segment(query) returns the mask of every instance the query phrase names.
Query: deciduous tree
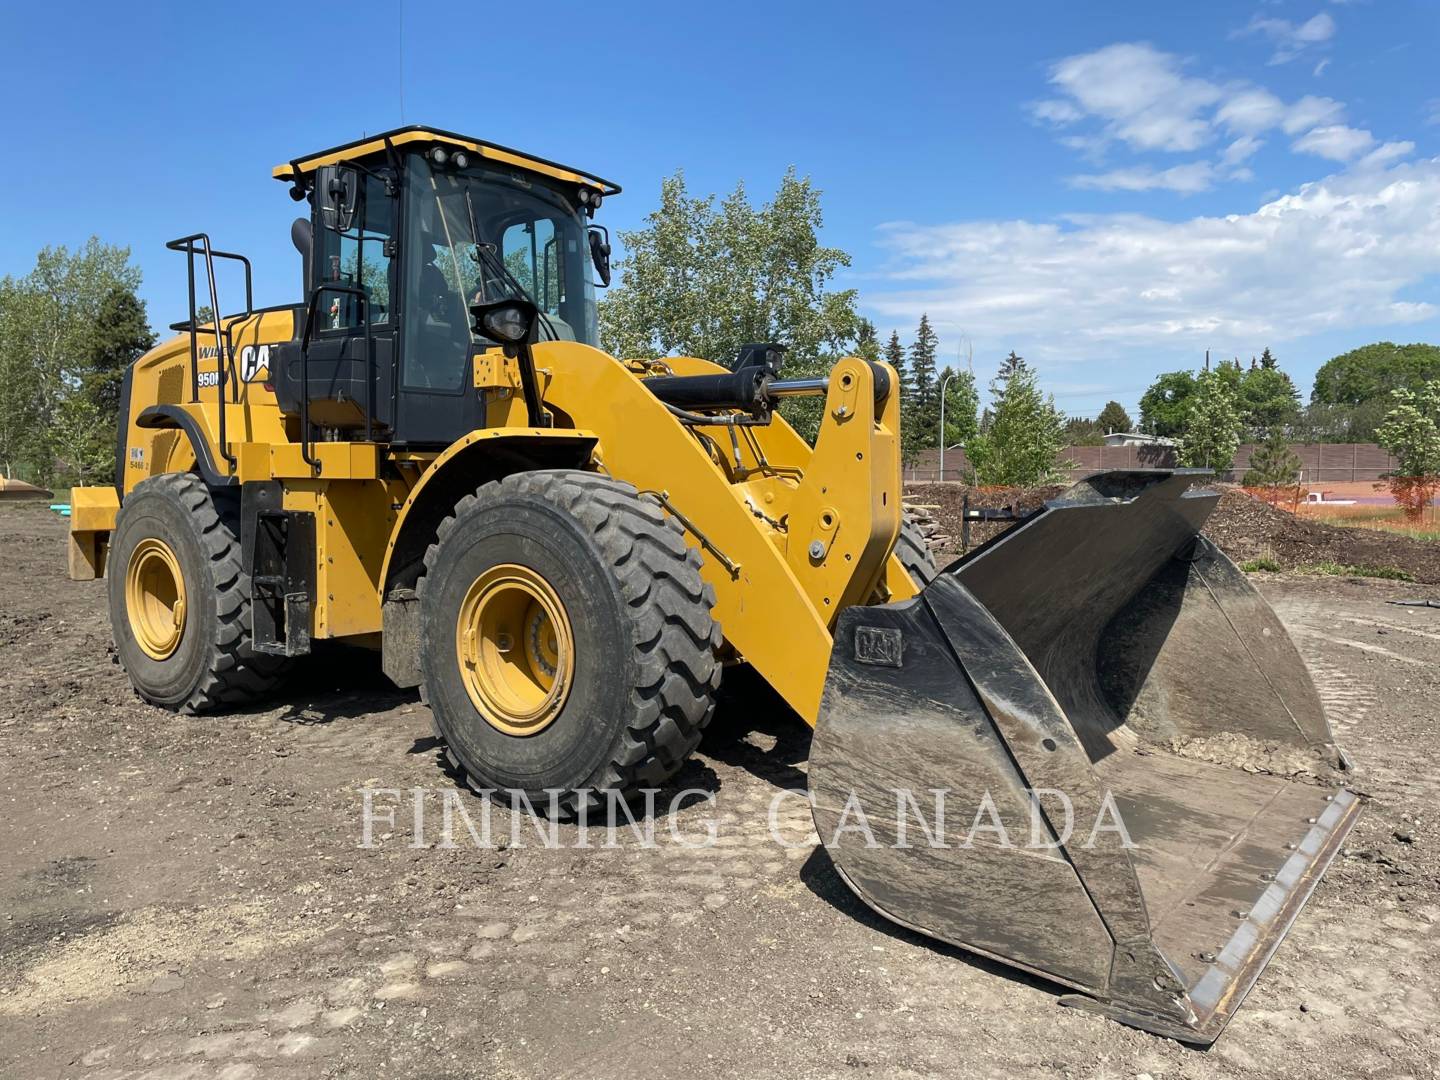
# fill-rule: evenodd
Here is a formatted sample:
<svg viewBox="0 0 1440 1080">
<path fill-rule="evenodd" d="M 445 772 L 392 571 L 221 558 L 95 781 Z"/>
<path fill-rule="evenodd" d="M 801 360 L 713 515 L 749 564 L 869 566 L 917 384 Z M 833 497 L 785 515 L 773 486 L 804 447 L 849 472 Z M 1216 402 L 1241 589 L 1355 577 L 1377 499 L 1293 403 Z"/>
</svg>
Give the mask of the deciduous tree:
<svg viewBox="0 0 1440 1080">
<path fill-rule="evenodd" d="M 1194 380 L 1195 388 L 1188 402 L 1188 410 L 1180 441 L 1180 461 L 1185 466 L 1209 468 L 1217 472 L 1223 472 L 1231 467 L 1239 442 L 1243 421 L 1235 390 L 1223 372 L 1217 369 L 1203 372 Z"/>
<path fill-rule="evenodd" d="M 1196 391 L 1196 378 L 1190 371 L 1178 371 L 1161 374 L 1146 391 L 1140 400 L 1141 420 L 1143 430 L 1162 437 L 1175 437 L 1180 435 L 1185 426 L 1190 406 L 1190 399 Z"/>
<path fill-rule="evenodd" d="M 1396 467 L 1389 476 L 1390 486 L 1398 504 L 1402 506 L 1408 518 L 1415 521 L 1433 500 L 1440 481 L 1440 379 L 1426 381 L 1418 390 L 1396 389 L 1391 394 L 1392 407 L 1377 432 L 1377 442 L 1396 459 Z"/>
</svg>

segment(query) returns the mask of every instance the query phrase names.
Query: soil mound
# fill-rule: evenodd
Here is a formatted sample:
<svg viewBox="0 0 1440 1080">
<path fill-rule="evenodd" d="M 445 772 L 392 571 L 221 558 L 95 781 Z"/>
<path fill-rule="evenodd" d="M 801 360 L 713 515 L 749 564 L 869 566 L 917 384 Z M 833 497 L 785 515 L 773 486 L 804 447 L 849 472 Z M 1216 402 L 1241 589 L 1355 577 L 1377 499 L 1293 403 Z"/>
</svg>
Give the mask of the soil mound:
<svg viewBox="0 0 1440 1080">
<path fill-rule="evenodd" d="M 1418 582 L 1440 584 L 1440 544 L 1371 529 L 1333 526 L 1301 518 L 1272 506 L 1231 484 L 1210 484 L 1222 497 L 1205 531 L 1231 559 L 1239 563 L 1254 559 L 1270 559 L 1284 571 L 1319 564 L 1400 570 Z M 932 542 L 942 565 L 963 553 L 962 511 L 967 501 L 970 508 L 1011 509 L 1022 514 L 1036 509 L 1065 490 L 1062 485 L 1037 488 L 983 488 L 953 484 L 907 485 L 904 499 L 935 519 Z M 1013 521 L 971 521 L 970 545 L 971 549 L 1014 526 Z"/>
</svg>

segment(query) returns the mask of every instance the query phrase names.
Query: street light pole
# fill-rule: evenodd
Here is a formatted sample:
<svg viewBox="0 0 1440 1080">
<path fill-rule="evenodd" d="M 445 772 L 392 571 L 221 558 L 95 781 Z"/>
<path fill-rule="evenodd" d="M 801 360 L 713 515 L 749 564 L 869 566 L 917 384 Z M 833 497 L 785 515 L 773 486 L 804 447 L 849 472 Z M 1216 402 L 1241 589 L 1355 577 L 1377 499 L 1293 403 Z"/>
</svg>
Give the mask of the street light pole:
<svg viewBox="0 0 1440 1080">
<path fill-rule="evenodd" d="M 945 416 L 946 388 L 949 381 L 959 373 L 952 371 L 942 379 L 940 387 L 939 436 L 939 480 L 943 482 L 944 478 L 945 432 Z"/>
</svg>

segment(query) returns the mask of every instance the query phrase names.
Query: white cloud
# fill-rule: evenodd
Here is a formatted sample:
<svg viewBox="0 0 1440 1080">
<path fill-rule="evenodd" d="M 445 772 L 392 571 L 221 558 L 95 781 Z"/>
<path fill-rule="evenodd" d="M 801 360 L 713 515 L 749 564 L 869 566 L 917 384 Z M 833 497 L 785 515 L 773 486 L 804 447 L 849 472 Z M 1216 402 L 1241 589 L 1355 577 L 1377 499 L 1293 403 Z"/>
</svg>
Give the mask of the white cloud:
<svg viewBox="0 0 1440 1080">
<path fill-rule="evenodd" d="M 1415 145 L 1412 141 L 1391 141 L 1383 144 L 1368 154 L 1357 163 L 1357 168 L 1371 168 L 1389 165 L 1393 162 L 1406 157 L 1413 152 Z"/>
<path fill-rule="evenodd" d="M 1368 131 L 1341 125 L 1331 125 L 1315 128 L 1291 144 L 1294 151 L 1308 153 L 1342 162 L 1348 161 L 1371 148 L 1375 141 L 1373 135 Z"/>
<path fill-rule="evenodd" d="M 1049 81 L 1059 94 L 1025 106 L 1034 121 L 1067 130 L 1058 141 L 1099 166 L 1118 143 L 1135 152 L 1193 152 L 1228 134 L 1230 142 L 1211 162 L 1192 162 L 1166 169 L 1144 162 L 1071 177 L 1072 185 L 1099 190 L 1196 192 L 1211 188 L 1216 181 L 1250 179 L 1254 174 L 1242 166 L 1263 144 L 1258 136 L 1277 129 L 1294 138 L 1291 149 L 1348 162 L 1371 149 L 1376 142 L 1369 133 L 1344 126 L 1345 105 L 1329 97 L 1306 95 L 1288 103 L 1267 88 L 1242 81 L 1217 82 L 1186 73 L 1184 59 L 1141 42 L 1120 43 L 1065 58 L 1052 66 Z M 1295 40 L 1322 41 L 1325 27 L 1314 19 L 1297 27 L 1285 22 Z"/>
<path fill-rule="evenodd" d="M 1334 36 L 1336 29 L 1335 21 L 1329 14 L 1322 12 L 1302 23 L 1294 23 L 1285 19 L 1255 16 L 1241 34 L 1260 34 L 1270 39 L 1276 48 L 1268 62 L 1273 65 L 1286 63 L 1296 58 L 1309 48 L 1323 44 Z"/>
<path fill-rule="evenodd" d="M 1082 118 L 1084 114 L 1070 102 L 1058 99 L 1049 99 L 1031 103 L 1028 108 L 1032 116 L 1039 120 L 1058 125 L 1062 125 L 1074 122 Z"/>
<path fill-rule="evenodd" d="M 1281 126 L 1285 133 L 1291 135 L 1322 124 L 1338 121 L 1344 115 L 1344 106 L 1330 98 L 1306 95 L 1287 109 Z"/>
<path fill-rule="evenodd" d="M 1143 43 L 1122 43 L 1063 59 L 1053 66 L 1050 81 L 1070 99 L 1075 111 L 1105 120 L 1106 135 L 1139 150 L 1192 151 L 1210 139 L 1210 122 L 1199 114 L 1218 101 L 1223 92 L 1211 82 L 1183 75 L 1178 58 Z M 1053 110 L 1045 119 L 1057 120 Z"/>
<path fill-rule="evenodd" d="M 1246 135 L 1235 140 L 1227 146 L 1221 156 L 1222 164 L 1229 166 L 1239 165 L 1250 158 L 1264 145 L 1265 141 L 1250 135 Z"/>
<path fill-rule="evenodd" d="M 1435 125 L 1440 124 L 1440 98 L 1435 98 L 1428 101 L 1425 106 L 1426 114 L 1425 122 L 1430 125 Z"/>
<path fill-rule="evenodd" d="M 1078 175 L 1070 178 L 1068 183 L 1078 188 L 1108 191 L 1132 191 L 1167 190 L 1185 194 L 1192 194 L 1207 190 L 1213 185 L 1214 169 L 1210 163 L 1201 161 L 1159 170 L 1144 166 L 1114 170 L 1101 174 Z"/>
<path fill-rule="evenodd" d="M 1262 88 L 1251 88 L 1239 92 L 1230 97 L 1216 112 L 1215 120 L 1233 131 L 1248 133 L 1259 133 L 1277 126 L 1287 119 L 1289 111 L 1283 102 L 1273 94 Z"/>
<path fill-rule="evenodd" d="M 1312 75 L 1317 78 L 1321 76 L 1331 63 L 1331 58 L 1327 57 L 1320 60 L 1314 67 L 1312 71 Z"/>
<path fill-rule="evenodd" d="M 1040 361 L 1056 368 L 1121 355 L 1126 349 L 1156 351 L 1212 347 L 1227 355 L 1332 329 L 1414 323 L 1440 314 L 1433 305 L 1409 298 L 1408 291 L 1440 269 L 1440 162 L 1439 158 L 1382 168 L 1356 168 L 1301 187 L 1243 214 L 1198 217 L 1174 222 L 1138 215 L 1097 215 L 1042 222 L 1026 220 L 975 220 L 937 225 L 902 223 L 884 227 L 882 242 L 894 256 L 883 287 L 866 289 L 867 307 L 889 322 L 913 324 L 924 311 L 945 335 L 964 330 L 983 350 L 1029 348 Z"/>
</svg>

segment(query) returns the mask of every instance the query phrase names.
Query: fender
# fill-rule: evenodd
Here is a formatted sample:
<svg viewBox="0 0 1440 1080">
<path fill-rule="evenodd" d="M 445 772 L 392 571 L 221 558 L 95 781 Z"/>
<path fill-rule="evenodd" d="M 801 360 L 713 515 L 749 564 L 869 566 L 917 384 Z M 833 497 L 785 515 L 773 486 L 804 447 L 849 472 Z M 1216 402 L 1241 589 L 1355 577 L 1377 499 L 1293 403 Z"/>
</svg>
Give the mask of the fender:
<svg viewBox="0 0 1440 1080">
<path fill-rule="evenodd" d="M 439 525 L 462 497 L 475 491 L 482 484 L 517 472 L 555 468 L 581 468 L 590 463 L 599 437 L 590 432 L 571 429 L 480 429 L 462 437 L 429 463 L 400 508 L 383 561 L 379 580 L 382 623 L 381 646 L 383 672 L 400 688 L 419 686 L 419 606 L 414 589 L 422 572 L 425 552 L 435 540 Z"/>
<path fill-rule="evenodd" d="M 177 428 L 185 433 L 192 447 L 198 468 L 207 485 L 217 487 L 233 486 L 239 482 L 237 476 L 222 474 L 217 468 L 211 451 L 210 444 L 195 417 L 180 405 L 153 405 L 140 413 L 135 422 L 137 427 L 148 429 Z"/>
<path fill-rule="evenodd" d="M 591 431 L 574 429 L 478 429 L 455 441 L 427 465 L 398 512 L 380 574 L 382 602 L 392 589 L 410 587 L 419 576 L 415 567 L 434 538 L 434 530 L 458 500 L 487 481 L 526 470 L 557 468 L 581 468 L 589 463 L 599 437 Z"/>
</svg>

